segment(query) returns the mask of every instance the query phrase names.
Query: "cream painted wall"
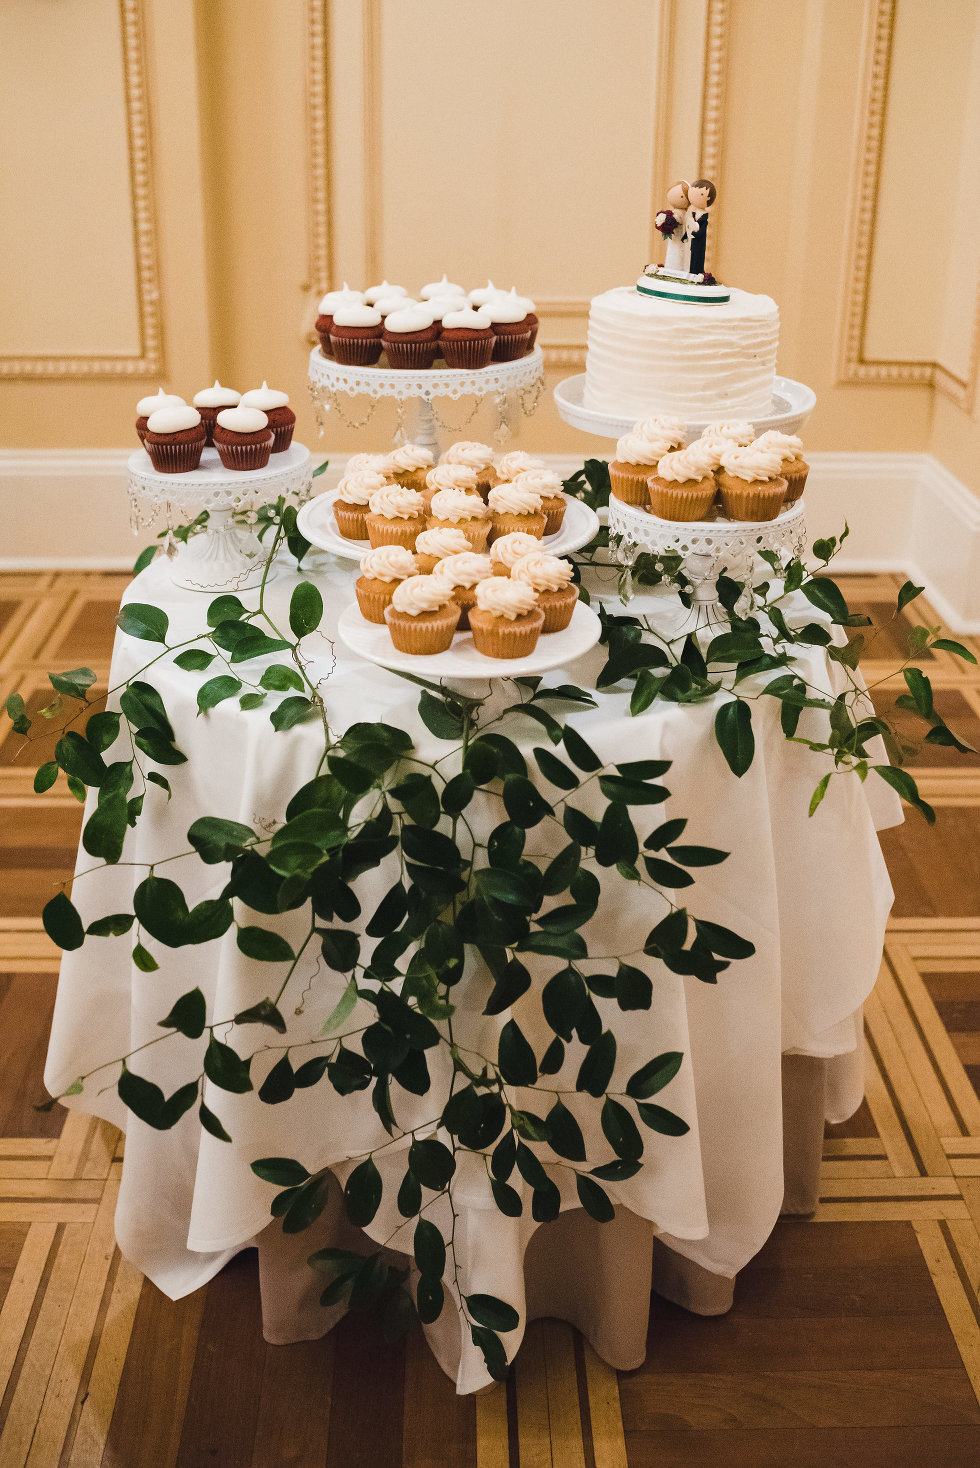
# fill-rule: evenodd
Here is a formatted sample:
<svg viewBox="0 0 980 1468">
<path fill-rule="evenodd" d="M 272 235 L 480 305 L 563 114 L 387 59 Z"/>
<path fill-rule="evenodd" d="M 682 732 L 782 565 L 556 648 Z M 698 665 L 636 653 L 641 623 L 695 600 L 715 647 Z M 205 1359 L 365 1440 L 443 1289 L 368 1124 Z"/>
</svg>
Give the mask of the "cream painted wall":
<svg viewBox="0 0 980 1468">
<path fill-rule="evenodd" d="M 0 90 L 0 132 L 21 141 L 0 185 L 0 206 L 18 225 L 0 240 L 0 273 L 15 301 L 0 317 L 0 436 L 8 448 L 107 448 L 131 443 L 134 399 L 161 383 L 188 396 L 216 374 L 242 389 L 265 377 L 291 392 L 306 441 L 318 444 L 304 380 L 315 301 L 327 285 L 386 274 L 412 286 L 445 269 L 471 283 L 516 283 L 539 301 L 551 384 L 582 366 L 588 297 L 633 276 L 656 253 L 651 218 L 673 176 L 711 170 L 721 191 L 712 226 L 713 269 L 726 280 L 774 295 L 782 309 L 781 369 L 818 391 L 808 442 L 816 449 L 933 452 L 980 495 L 980 428 L 975 415 L 980 123 L 980 2 L 972 0 L 668 0 L 214 0 L 6 0 L 0 11 L 0 47 L 15 84 Z M 527 447 L 586 455 L 606 446 L 561 424 L 548 394 L 520 439 Z M 394 418 L 380 410 L 365 430 L 331 422 L 320 446 L 337 451 L 385 443 Z M 445 405 L 446 420 L 462 419 L 463 405 Z"/>
</svg>

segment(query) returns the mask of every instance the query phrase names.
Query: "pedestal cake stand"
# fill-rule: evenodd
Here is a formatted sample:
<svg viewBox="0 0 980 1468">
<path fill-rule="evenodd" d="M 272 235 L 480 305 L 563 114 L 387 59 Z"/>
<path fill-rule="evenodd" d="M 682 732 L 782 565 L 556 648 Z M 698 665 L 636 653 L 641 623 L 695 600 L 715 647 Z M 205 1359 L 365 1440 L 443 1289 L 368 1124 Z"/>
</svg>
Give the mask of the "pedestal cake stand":
<svg viewBox="0 0 980 1468">
<path fill-rule="evenodd" d="M 540 347 L 515 361 L 493 363 L 483 368 L 468 370 L 433 368 L 417 371 L 392 369 L 385 366 L 348 366 L 325 356 L 318 345 L 310 353 L 308 379 L 318 422 L 323 429 L 323 414 L 334 410 L 350 428 L 366 427 L 382 398 L 398 403 L 399 425 L 396 437 L 399 441 L 407 439 L 438 453 L 437 427 L 456 436 L 477 413 L 483 400 L 491 395 L 495 400 L 498 418 L 494 436 L 498 442 L 509 436 L 517 407 L 527 417 L 535 411 L 543 386 L 543 355 Z M 463 425 L 446 424 L 438 415 L 434 400 L 445 396 L 454 400 L 470 395 L 478 399 Z M 368 413 L 358 422 L 346 415 L 341 399 L 364 395 L 372 400 Z M 414 423 L 407 429 L 404 422 L 406 404 L 415 402 Z"/>
<path fill-rule="evenodd" d="M 637 420 L 637 416 L 605 413 L 586 407 L 584 401 L 586 373 L 563 379 L 554 387 L 554 397 L 559 414 L 570 425 L 595 436 L 617 439 L 627 433 Z M 772 428 L 787 433 L 797 433 L 807 420 L 816 402 L 815 392 L 806 385 L 785 377 L 775 376 L 770 412 L 751 419 L 757 435 Z M 706 421 L 700 422 L 691 421 L 686 425 L 688 441 L 698 436 L 707 425 Z M 741 418 L 746 415 L 733 411 L 728 414 L 718 413 L 715 417 Z"/>
<path fill-rule="evenodd" d="M 285 451 L 271 456 L 267 468 L 246 472 L 229 471 L 223 467 L 216 449 L 204 448 L 199 469 L 183 474 L 160 474 L 155 470 L 145 449 L 134 451 L 128 458 L 131 522 L 134 534 L 163 515 L 169 529 L 204 509 L 209 513 L 204 531 L 191 536 L 176 552 L 172 541 L 167 553 L 174 556 L 171 579 L 181 588 L 209 593 L 246 589 L 259 584 L 266 554 L 250 526 L 237 523 L 234 516 L 281 496 L 292 495 L 302 503 L 309 495 L 315 468 L 309 449 L 295 442 Z"/>
</svg>

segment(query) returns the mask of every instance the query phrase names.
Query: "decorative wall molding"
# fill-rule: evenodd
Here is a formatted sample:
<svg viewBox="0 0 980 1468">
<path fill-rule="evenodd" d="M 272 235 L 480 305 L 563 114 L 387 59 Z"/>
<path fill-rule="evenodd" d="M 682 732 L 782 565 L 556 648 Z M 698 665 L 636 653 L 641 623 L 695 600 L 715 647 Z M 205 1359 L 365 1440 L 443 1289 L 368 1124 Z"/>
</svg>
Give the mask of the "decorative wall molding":
<svg viewBox="0 0 980 1468">
<path fill-rule="evenodd" d="M 309 0 L 307 8 L 307 86 L 309 225 L 309 272 L 310 288 L 318 299 L 329 290 L 333 275 L 332 212 L 330 208 L 329 181 L 331 167 L 330 134 L 327 106 L 328 86 L 328 33 L 327 0 Z"/>
<path fill-rule="evenodd" d="M 962 378 L 937 361 L 872 359 L 864 353 L 874 252 L 873 247 L 876 224 L 897 5 L 899 0 L 867 0 L 867 26 L 865 31 L 863 97 L 855 159 L 852 215 L 848 233 L 852 248 L 842 253 L 851 266 L 844 282 L 841 313 L 838 382 L 930 386 L 943 393 L 966 413 L 972 412 L 980 369 L 980 284 L 974 305 L 974 325 L 967 378 Z"/>
<path fill-rule="evenodd" d="M 728 62 L 730 13 L 729 0 L 708 0 L 705 47 L 703 94 L 700 146 L 700 173 L 718 182 L 721 174 L 723 157 L 723 132 L 726 76 Z"/>
<path fill-rule="evenodd" d="M 136 355 L 117 354 L 84 356 L 45 354 L 0 357 L 0 379 L 66 379 L 165 376 L 157 258 L 156 231 L 152 181 L 149 121 L 143 39 L 144 27 L 142 0 L 118 0 L 124 76 L 124 87 L 140 346 Z"/>
</svg>

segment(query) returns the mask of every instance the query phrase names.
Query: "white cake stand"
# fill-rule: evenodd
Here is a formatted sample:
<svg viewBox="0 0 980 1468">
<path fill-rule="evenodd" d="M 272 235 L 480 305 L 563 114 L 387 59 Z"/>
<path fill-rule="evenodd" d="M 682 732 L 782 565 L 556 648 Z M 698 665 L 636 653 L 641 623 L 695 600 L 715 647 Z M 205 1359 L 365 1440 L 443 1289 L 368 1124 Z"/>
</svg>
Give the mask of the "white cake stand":
<svg viewBox="0 0 980 1468">
<path fill-rule="evenodd" d="M 563 379 L 554 387 L 554 397 L 559 414 L 570 425 L 595 436 L 617 439 L 627 433 L 638 419 L 634 416 L 603 413 L 586 407 L 584 401 L 586 373 Z M 816 402 L 815 393 L 807 385 L 776 375 L 770 413 L 751 419 L 757 435 L 772 428 L 787 433 L 797 433 L 807 420 Z M 697 438 L 708 423 L 691 421 L 687 425 L 687 441 Z M 734 411 L 726 415 L 719 413 L 716 417 L 742 418 L 742 414 Z"/>
<path fill-rule="evenodd" d="M 467 422 L 474 418 L 485 397 L 495 398 L 498 420 L 494 436 L 500 442 L 510 434 L 517 407 L 528 417 L 535 411 L 544 384 L 543 354 L 540 348 L 514 361 L 493 363 L 481 369 L 463 370 L 435 367 L 419 371 L 393 369 L 386 366 L 347 366 L 325 356 L 318 345 L 310 353 L 308 379 L 318 422 L 323 429 L 323 415 L 333 410 L 349 428 L 365 427 L 382 399 L 395 400 L 399 406 L 399 436 L 439 453 L 437 427 L 457 436 L 466 425 L 454 425 L 441 421 L 433 403 L 435 398 L 474 396 L 477 400 Z M 355 422 L 346 413 L 341 399 L 364 395 L 373 401 L 365 417 Z M 409 430 L 403 424 L 404 404 L 415 402 L 415 422 Z"/>
<path fill-rule="evenodd" d="M 235 523 L 234 513 L 253 509 L 282 495 L 292 495 L 302 502 L 310 495 L 314 466 L 309 449 L 295 441 L 285 452 L 271 455 L 267 468 L 246 472 L 230 471 L 222 465 L 216 448 L 204 448 L 199 469 L 183 474 L 159 474 L 144 449 L 134 451 L 128 458 L 128 485 L 134 534 L 163 515 L 169 528 L 184 522 L 204 508 L 208 513 L 207 528 L 191 537 L 173 554 L 172 579 L 181 588 L 209 593 L 247 589 L 260 583 L 266 553 L 251 528 Z"/>
</svg>

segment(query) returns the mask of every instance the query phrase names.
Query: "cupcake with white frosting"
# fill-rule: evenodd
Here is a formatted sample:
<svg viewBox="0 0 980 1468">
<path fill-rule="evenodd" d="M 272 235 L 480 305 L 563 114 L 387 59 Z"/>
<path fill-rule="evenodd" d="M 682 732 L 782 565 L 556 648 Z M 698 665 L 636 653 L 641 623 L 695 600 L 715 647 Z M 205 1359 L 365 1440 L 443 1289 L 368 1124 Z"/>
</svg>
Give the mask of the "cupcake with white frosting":
<svg viewBox="0 0 980 1468">
<path fill-rule="evenodd" d="M 732 445 L 723 455 L 717 477 L 725 516 L 731 520 L 749 522 L 770 521 L 778 516 L 786 495 L 787 483 L 782 471 L 782 455 L 779 449 L 756 441 L 748 445 Z"/>
<path fill-rule="evenodd" d="M 267 467 L 272 448 L 274 435 L 265 412 L 257 408 L 240 405 L 219 411 L 213 432 L 214 445 L 225 468 L 241 472 L 252 471 Z"/>
<path fill-rule="evenodd" d="M 471 551 L 470 543 L 463 530 L 451 528 L 425 529 L 417 535 L 415 543 L 415 555 L 419 574 L 431 574 L 438 563 L 445 558 Z"/>
<path fill-rule="evenodd" d="M 646 431 L 646 425 L 637 425 L 617 441 L 614 459 L 609 463 L 610 491 L 613 496 L 625 503 L 646 507 L 648 500 L 648 480 L 662 457 L 676 447 L 673 436 L 656 428 Z"/>
<path fill-rule="evenodd" d="M 538 605 L 544 613 L 543 633 L 548 634 L 565 630 L 570 623 L 580 592 L 573 580 L 573 568 L 571 562 L 541 550 L 535 550 L 519 558 L 511 568 L 511 580 L 524 582 L 536 593 Z"/>
<path fill-rule="evenodd" d="M 478 308 L 502 293 L 501 288 L 495 287 L 492 281 L 488 278 L 486 287 L 476 288 L 468 292 L 468 301 L 473 307 Z"/>
<path fill-rule="evenodd" d="M 324 355 L 332 357 L 333 351 L 330 341 L 330 334 L 333 324 L 333 313 L 337 307 L 364 304 L 364 292 L 350 289 L 345 281 L 342 289 L 328 292 L 322 298 L 319 304 L 315 327 Z"/>
<path fill-rule="evenodd" d="M 638 434 L 641 438 L 666 442 L 670 449 L 683 446 L 687 435 L 686 425 L 680 420 L 667 415 L 653 415 L 634 424 L 633 432 Z"/>
<path fill-rule="evenodd" d="M 498 577 L 490 577 L 476 585 L 476 606 L 470 611 L 469 618 L 474 645 L 481 654 L 494 658 L 517 658 L 526 656 L 532 652 L 544 627 L 545 615 L 537 603 L 536 593 L 526 582 Z"/>
<path fill-rule="evenodd" d="M 335 309 L 330 334 L 332 354 L 340 364 L 362 366 L 376 364 L 382 352 L 382 317 L 375 307 L 369 303 L 357 304 L 340 305 Z"/>
<path fill-rule="evenodd" d="M 476 602 L 476 587 L 491 575 L 490 556 L 468 551 L 446 557 L 438 562 L 432 574 L 446 578 L 452 584 L 454 597 L 461 610 L 459 629 L 466 630 L 469 626 L 468 615 Z"/>
<path fill-rule="evenodd" d="M 426 475 L 433 466 L 433 454 L 427 447 L 413 443 L 405 443 L 400 445 L 385 456 L 383 461 L 384 471 L 394 482 L 421 492 L 425 489 Z"/>
<path fill-rule="evenodd" d="M 367 533 L 371 546 L 398 545 L 411 550 L 414 546 L 416 536 L 424 527 L 424 507 L 422 497 L 417 491 L 398 485 L 387 485 L 371 495 L 366 518 Z"/>
<path fill-rule="evenodd" d="M 365 619 L 374 623 L 384 625 L 386 608 L 390 605 L 396 586 L 402 581 L 418 573 L 416 558 L 408 548 L 395 545 L 383 545 L 367 551 L 360 561 L 360 575 L 355 583 L 355 592 L 359 608 Z"/>
<path fill-rule="evenodd" d="M 349 466 L 340 481 L 333 507 L 335 520 L 339 534 L 349 540 L 364 540 L 368 539 L 367 517 L 370 498 L 379 490 L 385 488 L 389 481 L 386 473 L 377 468 L 365 467 L 353 467 Z"/>
<path fill-rule="evenodd" d="M 541 544 L 539 538 L 520 531 L 506 534 L 496 539 L 490 547 L 491 573 L 496 576 L 509 577 L 513 567 L 523 556 L 541 549 Z"/>
<path fill-rule="evenodd" d="M 449 281 L 445 272 L 443 277 L 438 281 L 428 283 L 422 287 L 419 294 L 421 299 L 426 301 L 436 297 L 450 296 L 466 298 L 466 293 L 461 285 Z"/>
<path fill-rule="evenodd" d="M 426 305 L 422 303 L 390 312 L 383 323 L 382 340 L 389 367 L 395 369 L 418 370 L 430 368 L 435 359 L 440 331 Z"/>
<path fill-rule="evenodd" d="M 282 391 L 269 388 L 267 383 L 264 379 L 260 388 L 248 390 L 241 398 L 241 405 L 260 409 L 267 415 L 269 426 L 273 431 L 274 436 L 272 454 L 283 452 L 291 445 L 296 419 L 295 413 L 289 406 L 289 395 Z"/>
<path fill-rule="evenodd" d="M 715 459 L 711 450 L 696 441 L 686 448 L 668 452 L 661 457 L 654 472 L 648 478 L 649 506 L 655 516 L 669 521 L 690 522 L 708 519 L 718 489 L 714 475 Z"/>
<path fill-rule="evenodd" d="M 422 492 L 427 514 L 429 513 L 432 500 L 435 494 L 442 490 L 458 490 L 468 494 L 477 493 L 477 475 L 475 470 L 463 464 L 438 464 L 426 473 L 425 487 Z"/>
<path fill-rule="evenodd" d="M 176 408 L 186 406 L 184 399 L 178 395 L 166 393 L 161 386 L 155 395 L 148 395 L 138 401 L 137 410 L 136 430 L 141 443 L 145 444 L 148 420 L 150 415 L 163 408 Z"/>
<path fill-rule="evenodd" d="M 213 431 L 218 412 L 225 408 L 237 406 L 241 400 L 241 395 L 234 389 L 223 387 L 216 378 L 213 387 L 204 389 L 194 395 L 193 404 L 200 414 L 206 430 L 206 445 L 213 446 Z"/>
<path fill-rule="evenodd" d="M 491 515 L 491 541 L 510 533 L 520 531 L 541 538 L 545 532 L 546 518 L 542 508 L 542 497 L 533 487 L 523 486 L 517 481 L 495 486 L 489 493 L 488 504 Z"/>
<path fill-rule="evenodd" d="M 446 315 L 467 308 L 470 304 L 465 296 L 448 295 L 431 297 L 425 303 L 432 314 L 434 322 L 439 326 L 441 335 L 442 323 Z M 437 343 L 437 355 L 442 355 L 441 344 Z"/>
<path fill-rule="evenodd" d="M 363 300 L 369 305 L 374 306 L 380 300 L 396 296 L 408 297 L 408 292 L 403 286 L 387 282 L 387 280 L 383 280 L 380 284 L 369 287 L 363 294 Z"/>
<path fill-rule="evenodd" d="M 435 492 L 430 502 L 426 528 L 431 529 L 449 528 L 462 530 L 472 550 L 481 552 L 485 549 L 491 525 L 487 506 L 477 493 L 464 491 L 458 488 L 444 488 Z M 467 472 L 463 466 L 438 466 L 430 474 L 429 479 L 442 472 Z"/>
<path fill-rule="evenodd" d="M 803 450 L 803 442 L 798 436 L 785 434 L 777 430 L 768 430 L 759 436 L 754 442 L 778 450 L 782 457 L 782 473 L 787 481 L 786 503 L 793 504 L 802 496 L 809 470 L 809 465 L 802 456 Z"/>
<path fill-rule="evenodd" d="M 544 460 L 519 450 L 512 450 L 495 458 L 495 465 L 498 482 L 504 482 L 513 480 L 517 474 L 531 469 L 542 470 L 547 467 Z"/>
<path fill-rule="evenodd" d="M 557 534 L 562 525 L 567 505 L 567 499 L 563 491 L 561 478 L 557 473 L 546 468 L 523 470 L 510 481 L 518 488 L 531 489 L 541 497 L 541 508 L 546 520 L 544 535 Z"/>
<path fill-rule="evenodd" d="M 395 587 L 390 603 L 385 612 L 385 618 L 393 644 L 397 650 L 413 655 L 430 655 L 448 650 L 451 646 L 460 616 L 460 608 L 453 595 L 453 588 L 448 579 L 434 575 L 416 575 L 399 582 Z"/>
<path fill-rule="evenodd" d="M 144 446 L 157 473 L 170 474 L 190 472 L 199 466 L 207 432 L 197 408 L 181 404 L 156 409 L 149 415 Z"/>
<path fill-rule="evenodd" d="M 475 370 L 489 365 L 493 355 L 495 338 L 489 315 L 483 307 L 477 310 L 467 306 L 458 310 L 446 313 L 442 319 L 442 328 L 439 340 L 442 354 L 448 367 L 452 369 Z"/>
<path fill-rule="evenodd" d="M 366 452 L 359 452 L 348 456 L 345 472 L 350 472 L 356 469 L 367 468 L 384 471 L 387 458 L 387 454 Z"/>
<path fill-rule="evenodd" d="M 421 303 L 414 298 L 404 295 L 390 295 L 380 298 L 374 302 L 374 307 L 383 318 L 397 311 L 416 307 Z"/>
<path fill-rule="evenodd" d="M 511 287 L 509 292 L 499 292 L 498 295 L 505 296 L 509 300 L 523 305 L 525 313 L 523 324 L 529 334 L 528 344 L 526 349 L 527 353 L 533 350 L 537 336 L 539 324 L 539 320 L 536 314 L 536 305 L 532 299 L 518 294 L 515 287 Z"/>
<path fill-rule="evenodd" d="M 488 445 L 475 441 L 458 441 L 445 450 L 439 461 L 440 465 L 462 465 L 475 471 L 477 479 L 477 491 L 485 500 L 491 487 L 497 483 L 493 451 Z"/>
<path fill-rule="evenodd" d="M 755 432 L 753 424 L 746 420 L 723 420 L 707 424 L 701 436 L 709 439 L 716 438 L 724 439 L 733 445 L 747 446 L 755 439 Z"/>
</svg>

